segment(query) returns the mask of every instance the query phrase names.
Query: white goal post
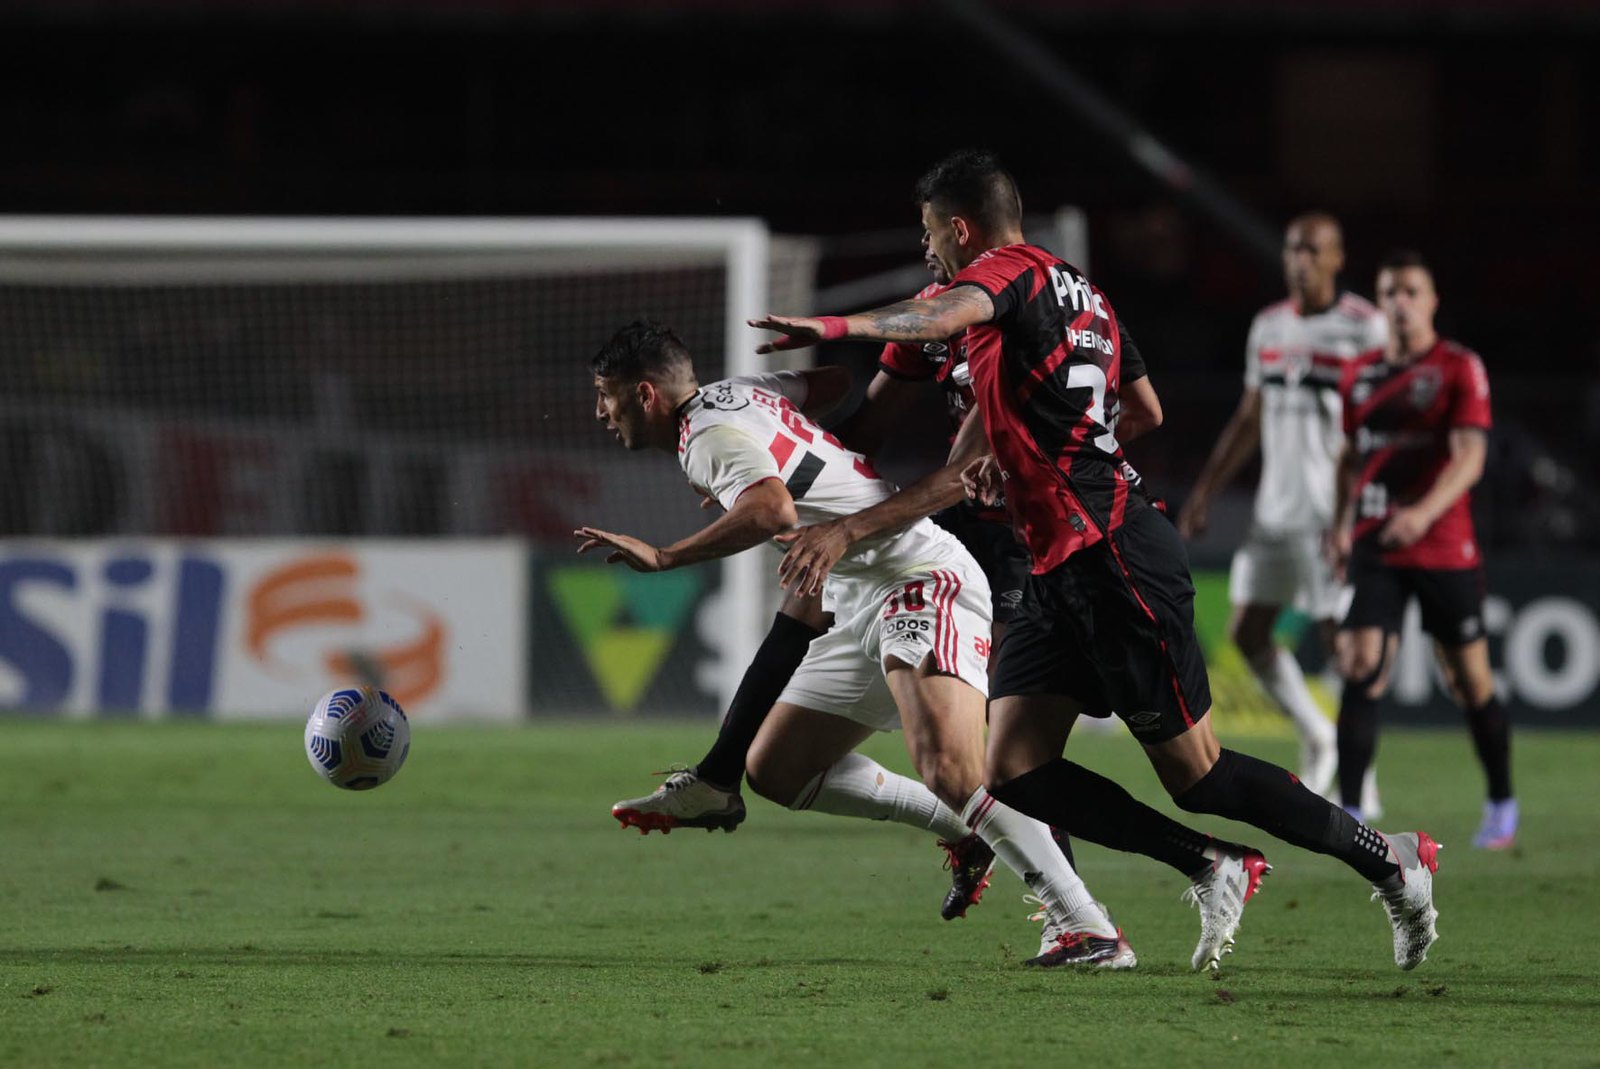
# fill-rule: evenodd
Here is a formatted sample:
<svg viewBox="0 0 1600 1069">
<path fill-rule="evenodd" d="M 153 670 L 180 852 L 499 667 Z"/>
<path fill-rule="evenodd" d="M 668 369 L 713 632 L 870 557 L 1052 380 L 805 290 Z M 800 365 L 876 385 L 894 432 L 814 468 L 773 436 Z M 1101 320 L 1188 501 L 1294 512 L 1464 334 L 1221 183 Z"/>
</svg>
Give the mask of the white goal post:
<svg viewBox="0 0 1600 1069">
<path fill-rule="evenodd" d="M 708 378 L 754 373 L 773 366 L 754 352 L 760 337 L 746 322 L 770 310 L 806 310 L 813 290 L 815 251 L 792 239 L 774 239 L 760 220 L 716 218 L 281 218 L 0 216 L 0 368 L 0 433 L 32 434 L 26 459 L 20 487 L 0 494 L 0 537 L 35 539 L 195 534 L 173 521 L 157 474 L 135 488 L 114 486 L 115 510 L 87 498 L 102 491 L 92 478 L 78 491 L 75 479 L 95 466 L 49 436 L 74 419 L 131 469 L 147 462 L 150 411 L 208 428 L 241 421 L 269 432 L 296 456 L 245 488 L 260 504 L 244 518 L 207 515 L 201 534 L 297 537 L 338 534 L 325 501 L 313 512 L 329 529 L 299 529 L 306 507 L 297 474 L 327 458 L 300 456 L 316 440 L 338 455 L 365 419 L 349 405 L 374 383 L 321 367 L 348 346 L 372 367 L 392 359 L 419 383 L 403 410 L 414 417 L 432 388 L 460 410 L 417 429 L 418 442 L 435 445 L 472 421 L 474 406 L 521 408 L 550 449 L 592 450 L 592 407 L 572 413 L 574 393 L 589 392 L 586 365 L 595 345 L 634 313 L 673 322 L 677 310 L 695 321 L 686 337 Z M 455 437 L 428 509 L 393 526 L 431 468 L 408 451 L 404 420 L 375 434 L 364 477 L 319 494 L 354 501 L 336 507 L 357 537 L 492 536 L 505 508 L 489 475 L 518 449 L 522 429 L 498 414 L 485 439 Z M 775 599 L 772 562 L 756 552 L 725 561 L 715 626 L 699 631 L 722 648 L 714 688 L 725 708 L 760 642 Z M 639 511 L 703 522 L 679 480 L 670 490 L 689 499 L 688 506 L 656 506 L 655 498 L 577 487 L 593 495 L 594 522 Z M 452 369 L 451 330 L 498 370 L 458 395 L 452 374 L 469 375 L 468 354 Z M 193 307 L 226 287 L 253 289 L 252 307 L 229 317 Z M 372 313 L 347 313 L 332 291 L 349 286 L 393 289 Z M 533 383 L 527 368 L 501 381 L 527 342 L 560 369 Z M 109 310 L 119 294 L 160 291 L 165 304 L 153 311 Z M 603 464 L 636 462 L 607 440 Z M 438 318 L 417 310 L 419 292 L 437 300 Z M 82 296 L 103 294 L 112 323 Z M 567 402 L 557 411 L 539 410 L 552 397 Z M 262 342 L 263 323 L 283 336 Z M 219 391 L 216 375 L 239 375 Z"/>
</svg>

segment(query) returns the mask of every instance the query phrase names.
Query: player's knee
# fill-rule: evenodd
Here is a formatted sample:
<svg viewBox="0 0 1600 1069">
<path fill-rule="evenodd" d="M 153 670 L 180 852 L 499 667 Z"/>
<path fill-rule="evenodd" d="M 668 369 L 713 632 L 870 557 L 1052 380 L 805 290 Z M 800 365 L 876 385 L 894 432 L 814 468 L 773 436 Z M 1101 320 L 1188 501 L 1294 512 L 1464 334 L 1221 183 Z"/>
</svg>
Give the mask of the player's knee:
<svg viewBox="0 0 1600 1069">
<path fill-rule="evenodd" d="M 795 778 L 779 759 L 768 748 L 761 746 L 759 742 L 751 748 L 746 760 L 746 781 L 752 791 L 761 797 L 788 808 L 799 795 L 803 782 L 796 782 Z"/>
<path fill-rule="evenodd" d="M 1339 671 L 1347 687 L 1357 688 L 1369 697 L 1380 698 L 1387 688 L 1389 674 L 1383 647 L 1367 649 L 1351 644 L 1341 649 L 1338 660 Z"/>
</svg>

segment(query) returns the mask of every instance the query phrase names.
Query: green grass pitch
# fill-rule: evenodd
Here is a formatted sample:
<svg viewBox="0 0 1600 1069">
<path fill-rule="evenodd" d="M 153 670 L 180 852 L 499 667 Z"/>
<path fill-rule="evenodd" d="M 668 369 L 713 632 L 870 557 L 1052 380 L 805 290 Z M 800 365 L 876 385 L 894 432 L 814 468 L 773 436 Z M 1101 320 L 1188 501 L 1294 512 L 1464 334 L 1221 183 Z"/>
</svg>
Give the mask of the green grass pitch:
<svg viewBox="0 0 1600 1069">
<path fill-rule="evenodd" d="M 1199 921 L 1179 900 L 1182 879 L 1150 861 L 1080 845 L 1079 865 L 1092 890 L 1116 911 L 1141 959 L 1131 974 L 1024 970 L 1037 945 L 1016 877 L 1002 872 L 969 918 L 946 924 L 936 914 L 946 883 L 932 837 L 901 827 L 787 812 L 752 798 L 750 820 L 734 835 L 688 831 L 644 838 L 613 825 L 609 803 L 650 788 L 649 770 L 701 752 L 709 725 L 611 725 L 416 729 L 409 764 L 392 784 L 370 794 L 344 794 L 317 781 L 301 754 L 300 725 L 66 724 L 0 720 L 0 1066 L 257 1065 L 949 1066 L 1128 1065 L 1600 1065 L 1600 736 L 1523 733 L 1514 743 L 1525 830 L 1517 850 L 1497 856 L 1471 850 L 1481 786 L 1465 733 L 1386 733 L 1379 756 L 1390 829 L 1426 828 L 1445 844 L 1438 884 L 1441 940 L 1415 973 L 1395 970 L 1385 915 L 1353 873 L 1236 825 L 1196 818 L 1201 827 L 1262 845 L 1277 868 L 1246 912 L 1238 951 L 1215 980 L 1186 969 Z M 1123 732 L 1074 738 L 1069 752 L 1171 812 L 1136 748 Z M 1233 740 L 1242 748 L 1286 762 L 1292 747 L 1283 740 Z M 898 737 L 880 738 L 871 752 L 904 770 Z"/>
</svg>

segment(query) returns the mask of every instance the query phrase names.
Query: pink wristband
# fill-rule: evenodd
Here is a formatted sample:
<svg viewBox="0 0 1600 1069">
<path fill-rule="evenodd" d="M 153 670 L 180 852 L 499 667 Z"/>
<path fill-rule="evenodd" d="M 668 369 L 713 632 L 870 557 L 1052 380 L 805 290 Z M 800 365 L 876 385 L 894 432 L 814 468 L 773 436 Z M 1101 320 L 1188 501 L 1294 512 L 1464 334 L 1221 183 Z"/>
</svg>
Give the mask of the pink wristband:
<svg viewBox="0 0 1600 1069">
<path fill-rule="evenodd" d="M 823 316 L 819 320 L 822 324 L 822 340 L 828 341 L 835 340 L 845 337 L 848 332 L 846 317 L 838 316 Z"/>
</svg>

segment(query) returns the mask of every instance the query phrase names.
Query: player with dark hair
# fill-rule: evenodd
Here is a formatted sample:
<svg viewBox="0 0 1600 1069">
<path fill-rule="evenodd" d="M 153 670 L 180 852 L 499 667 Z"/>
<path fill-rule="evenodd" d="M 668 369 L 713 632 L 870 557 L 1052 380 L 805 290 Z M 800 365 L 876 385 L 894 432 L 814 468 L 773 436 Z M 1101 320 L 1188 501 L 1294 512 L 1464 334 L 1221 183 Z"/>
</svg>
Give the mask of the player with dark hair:
<svg viewBox="0 0 1600 1069">
<path fill-rule="evenodd" d="M 1494 850 L 1511 846 L 1517 829 L 1518 811 L 1511 787 L 1509 728 L 1494 688 L 1483 621 L 1484 570 L 1469 507 L 1470 490 L 1483 475 L 1491 417 L 1487 376 L 1478 354 L 1437 335 L 1433 321 L 1439 302 L 1431 270 L 1416 252 L 1399 252 L 1384 260 L 1377 278 L 1377 301 L 1390 326 L 1388 345 L 1362 355 L 1345 368 L 1342 384 L 1346 438 L 1330 557 L 1348 573 L 1354 597 L 1338 636 L 1339 667 L 1345 679 L 1338 728 L 1341 793 L 1351 807 L 1376 748 L 1377 704 L 1387 690 L 1406 602 L 1416 596 L 1451 696 L 1466 713 L 1476 752 L 1487 778 L 1488 798 L 1474 845 Z"/>
<path fill-rule="evenodd" d="M 1293 606 L 1314 620 L 1326 649 L 1332 652 L 1340 590 L 1321 548 L 1333 519 L 1336 467 L 1343 441 L 1338 387 L 1343 366 L 1360 354 L 1384 344 L 1384 319 L 1373 305 L 1336 285 L 1344 260 L 1341 228 L 1332 216 L 1317 211 L 1294 218 L 1286 228 L 1282 260 L 1289 297 L 1262 310 L 1253 320 L 1246 345 L 1245 386 L 1237 409 L 1219 437 L 1177 519 L 1178 532 L 1190 539 L 1205 530 L 1211 498 L 1229 483 L 1260 446 L 1261 470 L 1250 533 L 1233 557 L 1229 583 L 1232 611 L 1228 633 L 1264 691 L 1294 725 L 1300 738 L 1299 778 L 1313 791 L 1330 797 L 1337 758 L 1335 728 L 1311 695 L 1294 653 L 1275 644 L 1273 632 L 1283 608 Z M 1367 808 L 1375 817 L 1376 792 L 1369 782 Z"/>
<path fill-rule="evenodd" d="M 1025 547 L 1017 540 L 1003 507 L 968 500 L 960 481 L 960 471 L 981 447 L 981 423 L 968 424 L 974 404 L 963 336 L 942 343 L 885 345 L 862 406 L 836 430 L 850 447 L 868 455 L 876 451 L 921 382 L 933 381 L 945 392 L 952 430 L 952 460 L 897 499 L 898 513 L 874 509 L 799 529 L 779 570 L 790 592 L 783 614 L 810 603 L 835 565 L 854 542 L 904 527 L 935 507 L 934 521 L 958 538 L 984 570 L 992 590 L 992 645 L 995 649 L 1019 606 L 1031 563 Z M 1176 822 L 1134 799 L 1119 785 L 1076 763 L 1068 763 L 1077 797 L 1072 825 L 1052 829 L 1070 864 L 1070 835 L 1117 850 L 1142 854 L 1179 870 L 1191 883 L 1184 896 L 1201 911 L 1202 935 L 1194 958 L 1198 962 L 1232 950 L 1242 908 L 1269 867 L 1259 851 L 1212 838 Z M 803 647 L 781 677 L 777 658 L 759 655 L 746 673 L 712 752 L 726 755 L 727 780 L 709 781 L 708 761 L 673 774 L 653 795 L 617 802 L 612 814 L 627 827 L 730 826 L 719 822 L 734 805 L 742 820 L 743 804 L 736 794 L 745 755 L 736 749 L 736 720 L 746 724 L 747 740 L 753 737 L 767 711 L 751 704 L 758 694 L 771 704 L 804 653 Z M 952 886 L 940 912 L 947 919 L 963 915 L 986 887 L 993 856 L 980 838 L 970 835 L 955 841 L 941 840 L 952 870 Z M 1127 342 L 1128 402 L 1120 416 L 1119 431 L 1132 438 L 1160 425 L 1160 405 L 1135 349 Z M 923 243 L 934 281 L 914 298 L 927 300 L 948 288 L 949 276 Z M 761 648 L 764 655 L 795 628 L 794 622 L 782 614 Z"/>
<path fill-rule="evenodd" d="M 1135 954 L 1057 848 L 1047 828 L 987 794 L 981 785 L 990 592 L 981 570 L 954 538 L 923 519 L 901 531 L 856 545 L 825 586 L 822 601 L 836 622 L 813 642 L 754 739 L 747 761 L 749 782 L 761 795 L 793 809 L 904 823 L 958 840 L 971 828 L 1043 903 L 1049 941 L 1029 964 L 1132 967 Z M 735 378 L 700 386 L 687 351 L 668 329 L 642 320 L 621 329 L 593 360 L 597 416 L 627 448 L 675 451 L 689 482 L 727 510 L 704 529 L 665 548 L 590 527 L 579 528 L 580 552 L 607 548 L 607 560 L 647 573 L 718 559 L 769 541 L 802 521 L 814 522 L 866 508 L 895 492 L 860 454 L 851 453 L 807 416 L 835 405 L 848 386 L 848 373 L 832 368 Z M 874 731 L 902 729 L 921 784 L 854 752 Z"/>
<path fill-rule="evenodd" d="M 1193 589 L 1182 542 L 1173 526 L 1135 490 L 1137 476 L 1124 459 L 1109 420 L 1122 387 L 1122 333 L 1107 297 L 1069 264 L 1023 240 L 1016 184 L 992 155 L 968 150 L 941 161 L 917 185 L 923 223 L 935 253 L 953 276 L 950 290 L 938 296 L 842 317 L 766 317 L 751 324 L 783 335 L 759 351 L 796 348 L 843 337 L 903 342 L 938 341 L 965 329 L 975 397 L 993 451 L 965 473 L 973 492 L 991 501 L 1005 478 L 1005 498 L 1034 562 L 1021 613 L 1001 646 L 989 710 L 990 732 L 986 777 L 991 795 L 1049 824 L 1071 825 L 1069 774 L 1061 754 L 1076 716 L 1118 714 L 1141 742 L 1161 781 L 1181 809 L 1243 820 L 1297 846 L 1339 858 L 1371 882 L 1385 904 L 1393 931 L 1396 964 L 1409 970 L 1422 961 L 1436 934 L 1432 887 L 1438 845 L 1421 831 L 1383 836 L 1309 790 L 1283 769 L 1219 745 L 1211 729 L 1209 684 L 1193 622 Z"/>
</svg>

